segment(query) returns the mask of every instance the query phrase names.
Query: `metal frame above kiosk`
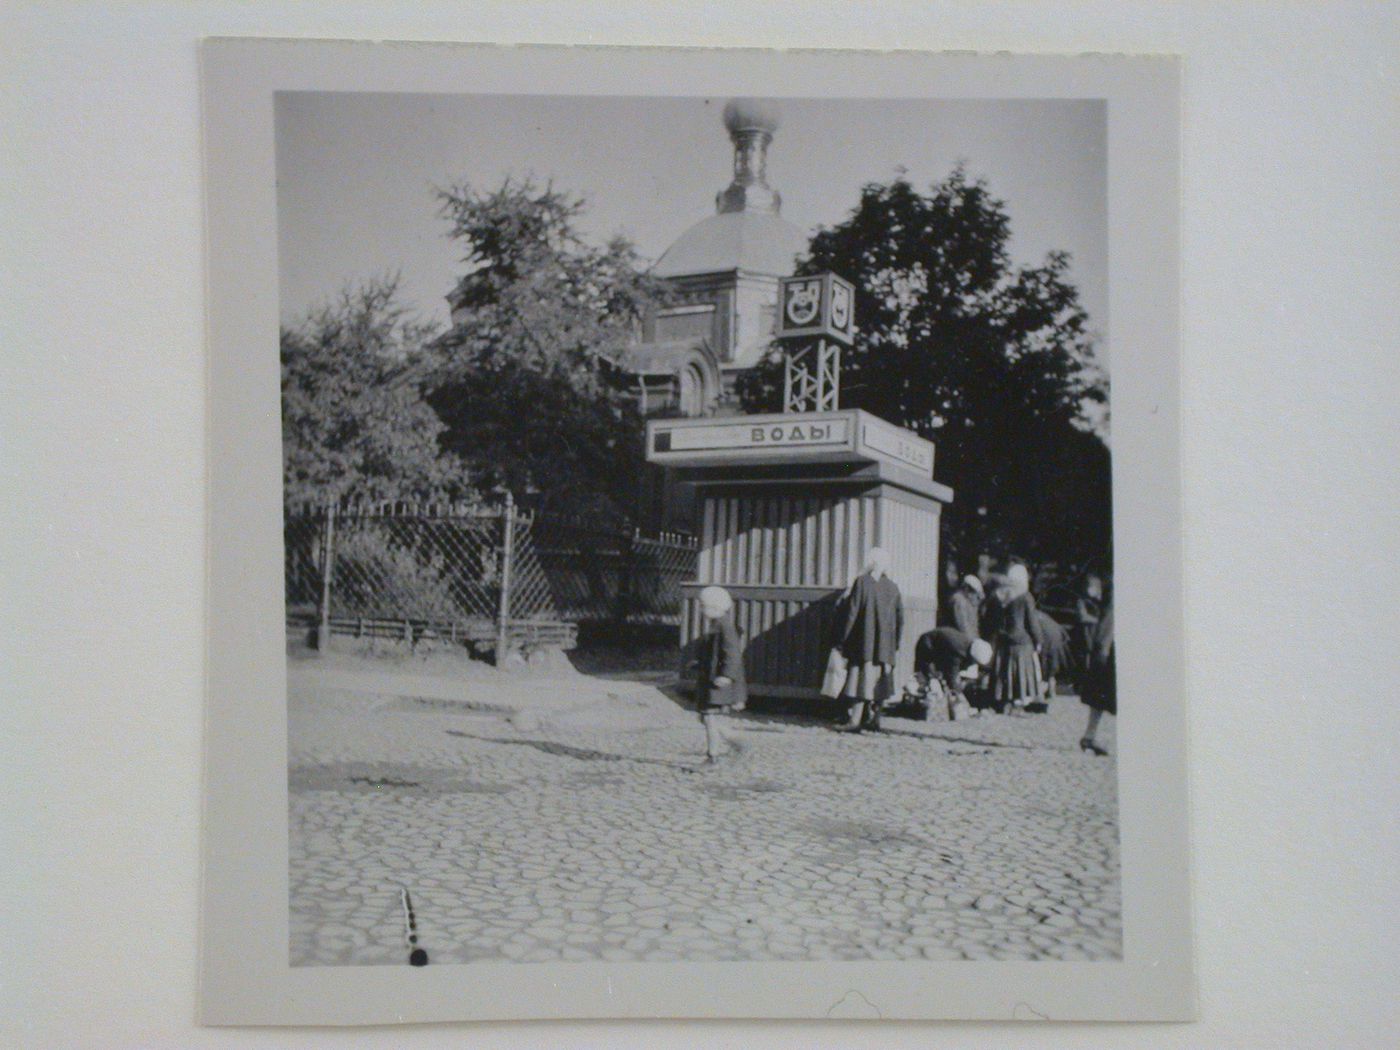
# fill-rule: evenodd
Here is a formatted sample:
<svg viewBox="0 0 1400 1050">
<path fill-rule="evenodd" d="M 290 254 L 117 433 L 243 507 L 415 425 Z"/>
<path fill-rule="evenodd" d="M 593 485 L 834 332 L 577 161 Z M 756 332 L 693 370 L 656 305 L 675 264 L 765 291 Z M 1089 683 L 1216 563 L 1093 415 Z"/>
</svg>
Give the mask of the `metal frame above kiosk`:
<svg viewBox="0 0 1400 1050">
<path fill-rule="evenodd" d="M 725 587 L 735 599 L 735 617 L 745 636 L 750 693 L 757 696 L 816 699 L 833 633 L 837 600 L 861 569 L 868 549 L 881 545 L 892 555 L 891 576 L 901 589 L 906 614 L 895 677 L 902 683 L 911 672 L 914 640 L 936 624 L 941 507 L 953 499 L 952 490 L 933 480 L 934 444 L 859 409 L 827 412 L 648 421 L 646 439 L 647 459 L 677 469 L 677 480 L 695 485 L 700 507 L 700 548 L 696 581 L 683 585 L 682 646 L 690 644 L 702 630 L 696 595 L 711 583 Z"/>
</svg>

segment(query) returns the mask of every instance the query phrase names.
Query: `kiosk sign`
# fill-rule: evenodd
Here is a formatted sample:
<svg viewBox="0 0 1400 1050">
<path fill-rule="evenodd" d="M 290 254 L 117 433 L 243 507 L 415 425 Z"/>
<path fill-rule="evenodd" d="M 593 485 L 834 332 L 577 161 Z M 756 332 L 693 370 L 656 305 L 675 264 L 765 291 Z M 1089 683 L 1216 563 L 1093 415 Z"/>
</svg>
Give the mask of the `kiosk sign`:
<svg viewBox="0 0 1400 1050">
<path fill-rule="evenodd" d="M 803 420 L 798 417 L 789 417 L 783 420 L 769 421 L 755 420 L 715 425 L 679 425 L 672 428 L 654 430 L 651 451 L 655 453 L 762 449 L 845 448 L 850 444 L 849 419 L 831 418 Z"/>
<path fill-rule="evenodd" d="M 931 476 L 934 462 L 933 453 L 934 447 L 931 443 L 895 426 L 873 418 L 867 418 L 862 421 L 860 443 L 866 450 L 878 454 L 912 468 L 926 476 Z"/>
<path fill-rule="evenodd" d="M 829 412 L 700 419 L 651 420 L 647 427 L 647 456 L 650 461 L 669 464 L 716 465 L 757 461 L 884 462 L 927 478 L 933 477 L 934 443 L 858 409 Z"/>
</svg>

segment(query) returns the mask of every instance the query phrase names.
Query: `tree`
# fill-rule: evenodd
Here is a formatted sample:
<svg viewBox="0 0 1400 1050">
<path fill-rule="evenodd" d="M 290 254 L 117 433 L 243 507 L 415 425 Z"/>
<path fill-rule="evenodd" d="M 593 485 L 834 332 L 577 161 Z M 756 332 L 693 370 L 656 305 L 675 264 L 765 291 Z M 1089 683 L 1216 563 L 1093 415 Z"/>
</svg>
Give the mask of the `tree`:
<svg viewBox="0 0 1400 1050">
<path fill-rule="evenodd" d="M 464 184 L 439 191 L 443 214 L 466 249 L 466 272 L 451 295 L 453 326 L 435 343 L 440 365 L 431 401 L 444 424 L 443 447 L 461 457 L 484 486 L 500 485 L 546 509 L 620 517 L 631 511 L 643 462 L 634 382 L 617 363 L 622 350 L 633 340 L 645 308 L 660 297 L 659 286 L 646 275 L 630 243 L 618 238 L 599 249 L 583 242 L 576 229 L 584 202 L 529 180 L 508 179 L 496 190 L 484 193 Z"/>
<path fill-rule="evenodd" d="M 399 301 L 397 277 L 385 277 L 346 287 L 335 300 L 311 312 L 299 326 L 281 329 L 281 347 L 284 498 L 289 504 L 310 501 L 320 503 L 350 497 L 368 499 L 459 498 L 466 493 L 466 478 L 451 458 L 442 456 L 437 438 L 444 428 L 425 399 L 422 388 L 429 362 L 425 350 L 436 329 L 415 319 Z"/>
<path fill-rule="evenodd" d="M 834 272 L 856 285 L 858 332 L 854 346 L 843 353 L 841 407 L 860 407 L 930 438 L 937 443 L 937 476 L 955 489 L 955 501 L 945 514 L 947 548 L 951 557 L 967 559 L 982 551 L 1075 562 L 1106 552 L 1111 539 L 1108 449 L 1096 430 L 1095 406 L 1107 404 L 1106 379 L 1095 363 L 1087 319 L 1068 276 L 1069 255 L 1052 251 L 1039 266 L 1014 266 L 1009 255 L 1010 220 L 1003 203 L 961 166 L 923 194 L 902 177 L 864 186 L 859 205 L 844 222 L 816 233 L 798 273 Z M 741 382 L 740 394 L 750 411 L 781 408 L 782 356 L 775 350 Z"/>
</svg>

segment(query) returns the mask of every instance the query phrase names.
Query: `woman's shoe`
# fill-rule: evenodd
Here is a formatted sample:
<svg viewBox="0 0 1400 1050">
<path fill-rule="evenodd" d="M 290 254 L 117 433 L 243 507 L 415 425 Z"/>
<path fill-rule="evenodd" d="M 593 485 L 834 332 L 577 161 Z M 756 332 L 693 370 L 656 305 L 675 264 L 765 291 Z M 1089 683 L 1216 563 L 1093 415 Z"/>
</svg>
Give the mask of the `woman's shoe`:
<svg viewBox="0 0 1400 1050">
<path fill-rule="evenodd" d="M 1081 751 L 1089 752 L 1097 756 L 1106 756 L 1108 751 L 1089 738 L 1083 738 L 1079 743 Z"/>
</svg>

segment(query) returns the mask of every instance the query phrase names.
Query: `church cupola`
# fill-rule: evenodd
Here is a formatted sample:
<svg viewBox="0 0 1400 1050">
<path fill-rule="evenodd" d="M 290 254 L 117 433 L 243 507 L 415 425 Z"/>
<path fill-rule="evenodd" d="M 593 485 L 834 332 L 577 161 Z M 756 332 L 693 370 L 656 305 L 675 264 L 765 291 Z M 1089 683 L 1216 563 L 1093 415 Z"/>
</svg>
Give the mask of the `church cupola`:
<svg viewBox="0 0 1400 1050">
<path fill-rule="evenodd" d="M 751 99 L 734 99 L 726 105 L 723 112 L 723 121 L 734 147 L 734 170 L 732 183 L 716 196 L 716 209 L 721 214 L 745 211 L 779 213 L 781 208 L 781 196 L 768 185 L 766 167 L 768 146 L 779 123 L 777 108 L 767 101 Z"/>
</svg>

